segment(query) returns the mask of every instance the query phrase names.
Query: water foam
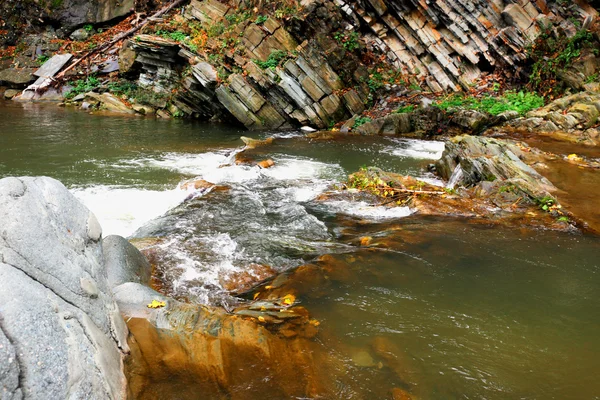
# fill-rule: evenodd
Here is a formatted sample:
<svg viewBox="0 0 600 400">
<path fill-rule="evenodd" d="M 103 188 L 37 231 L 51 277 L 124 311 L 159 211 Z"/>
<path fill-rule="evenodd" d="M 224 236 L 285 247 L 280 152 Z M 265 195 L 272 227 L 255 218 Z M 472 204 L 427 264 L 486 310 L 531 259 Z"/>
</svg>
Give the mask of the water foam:
<svg viewBox="0 0 600 400">
<path fill-rule="evenodd" d="M 127 237 L 146 222 L 162 215 L 185 200 L 189 196 L 189 192 L 178 189 L 160 191 L 148 190 L 137 188 L 127 188 L 101 185 L 87 188 L 71 188 L 72 193 L 90 209 L 97 217 L 103 229 L 103 236 L 115 234 Z"/>
<path fill-rule="evenodd" d="M 413 139 L 391 139 L 400 146 L 390 146 L 385 148 L 383 152 L 389 153 L 399 157 L 403 157 L 419 159 L 428 159 L 435 160 L 440 159 L 445 148 L 445 143 L 438 141 L 428 141 Z"/>
<path fill-rule="evenodd" d="M 322 203 L 326 206 L 326 208 L 333 212 L 363 218 L 377 220 L 394 219 L 406 217 L 412 214 L 414 212 L 408 207 L 397 207 L 375 206 L 362 201 L 356 202 L 341 200 L 333 200 Z"/>
</svg>

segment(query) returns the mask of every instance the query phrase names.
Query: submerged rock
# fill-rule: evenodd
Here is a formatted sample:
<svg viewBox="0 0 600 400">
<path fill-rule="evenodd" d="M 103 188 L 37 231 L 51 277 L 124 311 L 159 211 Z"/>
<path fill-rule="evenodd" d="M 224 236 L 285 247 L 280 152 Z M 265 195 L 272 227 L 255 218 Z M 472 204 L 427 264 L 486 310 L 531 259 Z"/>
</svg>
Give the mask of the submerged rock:
<svg viewBox="0 0 600 400">
<path fill-rule="evenodd" d="M 84 206 L 59 182 L 50 178 L 28 178 L 7 178 L 0 180 L 0 219 L 2 223 L 2 234 L 0 238 L 0 300 L 2 307 L 0 311 L 0 352 L 7 356 L 0 365 L 0 385 L 3 389 L 2 398 L 121 399 L 125 397 L 126 383 L 122 368 L 122 357 L 129 349 L 126 341 L 127 329 L 115 303 L 104 271 L 101 249 L 101 229 L 94 215 Z"/>
</svg>

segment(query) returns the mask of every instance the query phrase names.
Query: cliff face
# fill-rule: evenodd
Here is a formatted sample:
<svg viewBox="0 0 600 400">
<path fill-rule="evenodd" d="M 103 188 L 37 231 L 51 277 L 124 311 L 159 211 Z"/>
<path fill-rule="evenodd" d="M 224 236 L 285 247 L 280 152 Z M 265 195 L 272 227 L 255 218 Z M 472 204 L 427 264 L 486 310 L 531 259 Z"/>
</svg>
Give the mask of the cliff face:
<svg viewBox="0 0 600 400">
<path fill-rule="evenodd" d="M 527 44 L 539 34 L 540 26 L 555 25 L 569 33 L 575 33 L 577 20 L 591 19 L 597 16 L 597 11 L 583 1 L 576 1 L 569 10 L 558 2 L 547 2 L 543 0 L 518 0 L 514 1 L 492 0 L 465 1 L 461 0 L 439 0 L 433 1 L 403 0 L 335 0 L 349 17 L 358 20 L 376 36 L 375 41 L 397 68 L 426 78 L 427 85 L 434 91 L 447 90 L 456 90 L 461 86 L 466 88 L 481 77 L 482 72 L 489 72 L 498 67 L 519 71 L 520 65 L 525 59 L 524 50 Z M 566 15 L 576 15 L 571 19 L 567 19 Z"/>
<path fill-rule="evenodd" d="M 246 3 L 192 0 L 184 14 L 188 25 L 201 27 L 192 29 L 188 40 L 178 43 L 148 35 L 137 37 L 131 45 L 143 70 L 140 82 L 164 91 L 173 91 L 181 72 L 181 85 L 176 89 L 170 110 L 172 115 L 194 115 L 207 119 L 216 115 L 228 120 L 234 119 L 250 129 L 268 129 L 307 125 L 323 128 L 363 112 L 383 86 L 395 88 L 395 94 L 405 91 L 410 82 L 435 92 L 466 90 L 488 73 L 502 71 L 505 77 L 520 76 L 526 56 L 525 48 L 540 31 L 540 26 L 552 25 L 569 35 L 576 34 L 579 24 L 590 22 L 597 14 L 595 9 L 582 1 L 564 6 L 543 0 L 510 2 L 499 0 L 464 1 L 460 0 L 412 1 L 390 0 L 307 0 L 274 10 L 248 7 Z"/>
</svg>

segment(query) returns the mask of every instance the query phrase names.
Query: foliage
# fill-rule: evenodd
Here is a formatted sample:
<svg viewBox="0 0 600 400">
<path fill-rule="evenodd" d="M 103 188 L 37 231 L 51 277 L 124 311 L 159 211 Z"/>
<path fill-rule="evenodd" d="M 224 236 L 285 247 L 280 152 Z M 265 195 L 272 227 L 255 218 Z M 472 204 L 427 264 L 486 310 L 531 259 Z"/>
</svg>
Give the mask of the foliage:
<svg viewBox="0 0 600 400">
<path fill-rule="evenodd" d="M 172 40 L 176 42 L 182 43 L 187 40 L 187 36 L 184 32 L 180 31 L 173 31 L 171 32 L 163 30 L 157 30 L 155 34 L 164 38 Z"/>
<path fill-rule="evenodd" d="M 528 57 L 533 63 L 531 67 L 530 84 L 531 88 L 545 95 L 549 95 L 553 91 L 561 91 L 563 87 L 557 85 L 557 75 L 571 65 L 575 59 L 581 56 L 583 49 L 587 49 L 594 50 L 593 36 L 591 32 L 587 30 L 580 30 L 573 36 L 568 38 L 562 30 L 554 31 L 552 25 L 541 26 L 541 32 L 532 45 L 527 48 Z"/>
<path fill-rule="evenodd" d="M 405 106 L 399 107 L 396 111 L 395 109 L 395 113 L 401 114 L 405 113 L 409 113 L 415 110 L 416 107 L 413 105 L 407 105 Z"/>
<path fill-rule="evenodd" d="M 39 55 L 36 60 L 36 63 L 37 61 L 38 65 L 42 65 L 47 61 L 48 61 L 50 57 L 47 55 Z"/>
<path fill-rule="evenodd" d="M 546 196 L 540 199 L 537 199 L 538 204 L 542 210 L 547 211 L 549 211 L 551 207 L 555 205 L 556 203 L 555 199 L 549 196 Z"/>
<path fill-rule="evenodd" d="M 100 81 L 95 77 L 91 76 L 84 80 L 79 80 L 75 81 L 72 88 L 65 94 L 65 98 L 69 99 L 83 93 L 86 93 L 95 89 L 100 86 Z"/>
<path fill-rule="evenodd" d="M 450 96 L 434 105 L 442 110 L 447 111 L 454 109 L 466 109 L 475 110 L 488 113 L 493 115 L 497 115 L 507 111 L 515 111 L 522 115 L 533 109 L 538 108 L 544 105 L 543 97 L 531 92 L 521 92 L 507 91 L 501 96 L 485 96 L 480 98 L 455 95 Z"/>
<path fill-rule="evenodd" d="M 273 50 L 266 61 L 254 60 L 255 63 L 262 69 L 269 69 L 267 68 L 274 69 L 280 65 L 283 60 L 289 58 L 290 56 L 287 51 L 279 50 Z"/>
<path fill-rule="evenodd" d="M 254 23 L 257 25 L 261 25 L 268 20 L 268 17 L 264 15 L 259 15 L 256 19 Z"/>
<path fill-rule="evenodd" d="M 374 72 L 369 75 L 369 80 L 368 78 L 367 84 L 371 92 L 375 92 L 376 91 L 383 86 L 384 79 L 382 74 L 379 72 Z"/>
<path fill-rule="evenodd" d="M 359 34 L 354 31 L 349 31 L 343 30 L 345 31 L 338 32 L 334 34 L 334 38 L 348 51 L 354 51 L 360 47 L 359 40 Z"/>
<path fill-rule="evenodd" d="M 353 123 L 353 128 L 357 128 L 365 124 L 366 123 L 371 122 L 371 118 L 367 117 L 360 116 L 356 118 L 354 124 Z"/>
<path fill-rule="evenodd" d="M 83 26 L 83 28 L 86 32 L 91 33 L 93 30 L 93 26 L 91 24 L 87 24 Z"/>
</svg>

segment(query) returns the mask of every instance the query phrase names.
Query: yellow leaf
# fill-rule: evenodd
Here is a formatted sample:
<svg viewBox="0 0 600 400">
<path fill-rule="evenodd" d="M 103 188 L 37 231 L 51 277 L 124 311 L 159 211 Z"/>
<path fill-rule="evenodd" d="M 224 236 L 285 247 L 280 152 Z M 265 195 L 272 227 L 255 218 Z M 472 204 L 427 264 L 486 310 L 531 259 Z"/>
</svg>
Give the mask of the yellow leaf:
<svg viewBox="0 0 600 400">
<path fill-rule="evenodd" d="M 254 294 L 253 299 L 254 301 L 260 294 L 260 292 L 258 292 Z"/>
<path fill-rule="evenodd" d="M 152 308 L 154 309 L 161 308 L 166 306 L 166 303 L 163 301 L 152 300 L 152 302 L 147 305 L 148 308 Z"/>
<path fill-rule="evenodd" d="M 265 322 L 265 318 L 263 316 L 259 316 L 258 319 L 260 322 Z"/>
<path fill-rule="evenodd" d="M 320 322 L 318 320 L 314 319 L 313 319 L 309 321 L 310 324 L 314 326 L 319 326 L 320 324 Z"/>
<path fill-rule="evenodd" d="M 283 297 L 282 302 L 285 305 L 291 305 L 295 302 L 296 298 L 293 294 L 287 294 L 287 295 Z"/>
<path fill-rule="evenodd" d="M 272 286 L 270 285 L 268 285 L 264 287 L 266 288 L 264 289 L 268 290 L 272 288 Z"/>
</svg>

